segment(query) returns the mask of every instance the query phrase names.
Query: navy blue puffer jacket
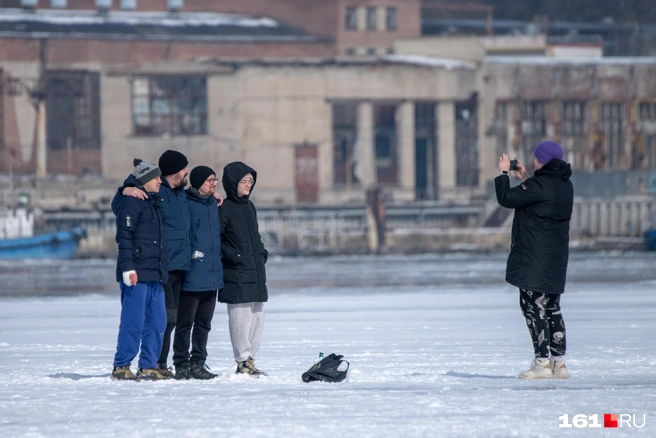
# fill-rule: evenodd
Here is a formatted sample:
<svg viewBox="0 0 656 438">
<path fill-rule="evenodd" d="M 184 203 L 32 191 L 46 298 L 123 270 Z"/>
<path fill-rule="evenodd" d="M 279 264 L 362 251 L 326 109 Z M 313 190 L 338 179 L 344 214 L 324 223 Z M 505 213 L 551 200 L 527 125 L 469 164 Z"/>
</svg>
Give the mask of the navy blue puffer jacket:
<svg viewBox="0 0 656 438">
<path fill-rule="evenodd" d="M 223 268 L 221 258 L 221 241 L 220 237 L 221 225 L 219 219 L 219 211 L 215 197 L 201 196 L 196 189 L 191 188 L 187 190 L 187 203 L 190 215 L 191 223 L 189 234 L 192 255 L 190 268 L 185 277 L 181 290 L 189 292 L 202 292 L 221 289 L 224 285 L 223 278 Z"/>
<path fill-rule="evenodd" d="M 121 197 L 116 206 L 115 212 L 117 229 L 116 234 L 116 241 L 118 245 L 118 255 L 116 273 L 116 278 L 118 282 L 122 281 L 122 272 L 136 270 L 139 282 L 155 281 L 164 283 L 168 280 L 169 259 L 163 238 L 163 224 L 154 199 L 157 194 L 150 194 L 149 200 L 143 201 L 133 197 Z M 142 189 L 134 176 L 129 176 L 134 184 Z"/>
<path fill-rule="evenodd" d="M 189 237 L 188 239 L 190 223 L 189 213 L 186 203 L 186 196 L 184 187 L 172 189 L 165 177 L 161 179 L 161 185 L 159 193 L 155 197 L 158 208 L 164 224 L 164 237 L 170 257 L 169 271 L 178 270 L 188 271 L 190 267 L 190 261 L 191 255 Z M 116 207 L 123 197 L 122 192 L 125 187 L 137 187 L 138 183 L 135 178 L 130 175 L 119 188 L 112 202 L 112 208 L 115 213 Z"/>
</svg>

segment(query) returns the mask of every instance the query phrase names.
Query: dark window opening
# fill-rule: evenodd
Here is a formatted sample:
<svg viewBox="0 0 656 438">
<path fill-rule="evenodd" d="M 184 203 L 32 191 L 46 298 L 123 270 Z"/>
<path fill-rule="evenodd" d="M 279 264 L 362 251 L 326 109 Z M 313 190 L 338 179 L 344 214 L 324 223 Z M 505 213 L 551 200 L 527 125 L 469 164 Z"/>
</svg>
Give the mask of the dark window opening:
<svg viewBox="0 0 656 438">
<path fill-rule="evenodd" d="M 156 136 L 165 135 L 178 136 L 201 135 L 207 134 L 207 103 L 206 76 L 139 76 L 132 79 L 132 108 L 134 135 L 139 136 Z"/>
<path fill-rule="evenodd" d="M 74 150 L 99 150 L 101 146 L 100 135 L 100 77 L 98 73 L 90 72 L 60 71 L 51 71 L 46 74 L 46 115 L 47 145 L 50 150 L 66 150 L 69 146 Z"/>
<path fill-rule="evenodd" d="M 456 160 L 456 186 L 474 187 L 478 186 L 479 182 L 478 151 L 478 131 L 477 108 L 477 100 L 474 98 L 468 101 L 455 103 L 456 135 L 456 142 L 455 146 Z"/>
<path fill-rule="evenodd" d="M 415 103 L 415 198 L 418 200 L 434 200 L 438 198 L 437 183 L 437 119 L 436 102 Z"/>
<path fill-rule="evenodd" d="M 388 7 L 386 10 L 386 30 L 390 31 L 394 31 L 397 30 L 397 8 L 393 7 Z"/>
<path fill-rule="evenodd" d="M 585 102 L 564 102 L 562 109 L 562 145 L 566 152 L 565 160 L 570 162 L 575 169 L 585 169 L 589 165 L 587 158 L 585 136 L 586 138 L 585 107 Z"/>
<path fill-rule="evenodd" d="M 344 184 L 349 187 L 352 184 L 359 184 L 360 180 L 357 176 L 356 148 L 357 130 L 357 104 L 353 102 L 341 102 L 332 104 L 333 157 L 333 182 L 336 184 Z"/>
<path fill-rule="evenodd" d="M 377 18 L 377 8 L 375 7 L 367 7 L 366 12 L 366 29 L 369 31 L 374 31 L 378 29 Z"/>
<path fill-rule="evenodd" d="M 382 104 L 378 105 L 374 105 L 374 139 L 375 157 L 377 180 L 380 183 L 388 183 L 393 184 L 397 183 L 397 157 L 396 144 L 397 140 L 396 123 L 396 112 L 397 106 L 389 104 Z"/>
<path fill-rule="evenodd" d="M 345 19 L 345 28 L 348 30 L 357 30 L 357 8 L 355 7 L 348 7 L 346 8 Z"/>
</svg>

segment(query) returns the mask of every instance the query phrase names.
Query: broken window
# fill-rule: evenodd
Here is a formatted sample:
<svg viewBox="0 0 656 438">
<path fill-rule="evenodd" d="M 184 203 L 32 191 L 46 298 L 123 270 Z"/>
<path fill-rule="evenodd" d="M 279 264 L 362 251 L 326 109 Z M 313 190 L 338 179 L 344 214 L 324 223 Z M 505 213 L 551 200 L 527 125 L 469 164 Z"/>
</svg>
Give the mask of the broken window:
<svg viewBox="0 0 656 438">
<path fill-rule="evenodd" d="M 622 161 L 623 147 L 623 104 L 619 103 L 602 103 L 600 106 L 600 128 L 602 136 L 602 156 L 605 157 L 605 169 L 619 169 Z"/>
<path fill-rule="evenodd" d="M 510 153 L 509 149 L 510 147 L 508 140 L 508 102 L 497 102 L 495 108 L 494 132 L 496 157 L 500 157 L 504 153 Z"/>
<path fill-rule="evenodd" d="M 48 150 L 66 150 L 70 142 L 71 149 L 99 150 L 101 145 L 100 136 L 100 119 L 99 74 L 94 72 L 78 71 L 51 71 L 46 74 L 46 125 Z"/>
<path fill-rule="evenodd" d="M 456 134 L 455 138 L 456 168 L 456 182 L 458 186 L 474 187 L 479 185 L 478 147 L 478 133 L 477 100 L 473 98 L 467 101 L 455 103 Z"/>
<path fill-rule="evenodd" d="M 522 105 L 521 119 L 522 143 L 523 156 L 521 158 L 526 166 L 530 168 L 535 147 L 541 142 L 545 140 L 546 134 L 546 103 L 542 101 L 525 101 Z"/>
<path fill-rule="evenodd" d="M 207 102 L 206 77 L 202 76 L 138 76 L 133 78 L 132 85 L 132 99 L 133 131 L 135 136 L 154 136 L 165 135 L 178 136 L 201 135 L 207 134 Z"/>
<path fill-rule="evenodd" d="M 585 169 L 588 164 L 587 161 L 585 137 L 586 137 L 585 106 L 585 102 L 564 102 L 562 108 L 562 145 L 566 152 L 565 160 L 569 161 L 573 168 L 578 169 Z"/>
<path fill-rule="evenodd" d="M 356 175 L 356 158 L 355 154 L 356 150 L 357 128 L 357 104 L 354 102 L 335 102 L 332 106 L 333 155 L 333 182 L 336 184 L 344 184 L 348 186 L 352 184 L 358 184 L 359 180 Z"/>
</svg>

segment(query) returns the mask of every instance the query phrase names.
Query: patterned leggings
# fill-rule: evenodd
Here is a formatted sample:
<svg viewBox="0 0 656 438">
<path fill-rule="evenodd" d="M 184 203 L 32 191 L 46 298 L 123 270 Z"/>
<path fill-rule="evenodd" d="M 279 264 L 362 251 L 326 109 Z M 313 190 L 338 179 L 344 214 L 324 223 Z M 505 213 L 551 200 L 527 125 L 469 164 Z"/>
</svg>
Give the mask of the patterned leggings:
<svg viewBox="0 0 656 438">
<path fill-rule="evenodd" d="M 564 356 L 566 352 L 566 334 L 564 320 L 561 313 L 560 304 L 560 294 L 549 294 L 537 293 L 520 288 L 520 307 L 525 318 L 532 340 L 534 347 L 535 357 L 540 358 L 547 358 L 550 356 Z"/>
</svg>

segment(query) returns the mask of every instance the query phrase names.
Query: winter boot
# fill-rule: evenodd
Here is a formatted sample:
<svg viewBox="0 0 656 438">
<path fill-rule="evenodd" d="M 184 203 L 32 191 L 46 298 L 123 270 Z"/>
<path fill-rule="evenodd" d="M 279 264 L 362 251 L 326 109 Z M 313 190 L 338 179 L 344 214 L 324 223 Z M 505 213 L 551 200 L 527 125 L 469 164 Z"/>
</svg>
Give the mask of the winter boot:
<svg viewBox="0 0 656 438">
<path fill-rule="evenodd" d="M 552 368 L 553 376 L 554 378 L 567 379 L 571 377 L 571 376 L 566 366 L 565 360 L 555 361 L 550 357 L 550 364 Z"/>
<path fill-rule="evenodd" d="M 210 372 L 208 367 L 205 365 L 205 361 L 192 361 L 191 364 L 190 373 L 192 378 L 194 379 L 207 380 L 212 379 L 217 377 L 217 375 Z"/>
<path fill-rule="evenodd" d="M 266 375 L 254 366 L 254 360 L 249 357 L 246 361 L 238 362 L 237 368 L 236 370 L 236 374 L 246 374 L 252 377 L 258 378 L 261 375 Z"/>
<path fill-rule="evenodd" d="M 173 378 L 174 376 L 173 371 L 172 373 L 172 368 L 168 367 L 166 363 L 158 363 L 157 366 L 157 370 L 162 374 L 168 377 L 169 378 Z"/>
<path fill-rule="evenodd" d="M 553 373 L 550 362 L 549 360 L 540 360 L 536 358 L 532 363 L 530 368 L 526 371 L 522 371 L 519 375 L 519 379 L 549 379 L 553 378 Z"/>
<path fill-rule="evenodd" d="M 175 367 L 175 379 L 178 380 L 187 380 L 191 379 L 191 374 L 190 363 L 188 362 L 182 362 L 184 363 L 177 364 Z"/>
<path fill-rule="evenodd" d="M 259 374 L 263 376 L 267 376 L 267 374 L 259 369 L 255 367 L 254 363 L 254 359 L 251 357 L 250 356 L 247 360 L 250 364 L 249 366 L 253 369 L 260 373 Z"/>
<path fill-rule="evenodd" d="M 156 369 L 141 369 L 141 367 L 138 371 L 137 376 L 140 380 L 166 380 L 171 378 L 167 376 Z"/>
<path fill-rule="evenodd" d="M 114 367 L 111 377 L 112 380 L 126 380 L 139 381 L 138 377 L 134 375 L 130 369 L 129 365 L 121 367 Z"/>
</svg>

